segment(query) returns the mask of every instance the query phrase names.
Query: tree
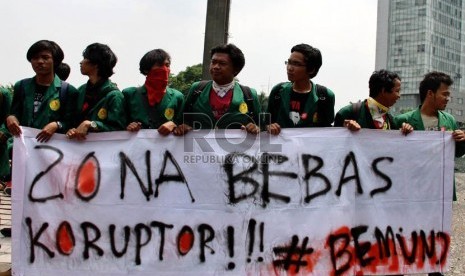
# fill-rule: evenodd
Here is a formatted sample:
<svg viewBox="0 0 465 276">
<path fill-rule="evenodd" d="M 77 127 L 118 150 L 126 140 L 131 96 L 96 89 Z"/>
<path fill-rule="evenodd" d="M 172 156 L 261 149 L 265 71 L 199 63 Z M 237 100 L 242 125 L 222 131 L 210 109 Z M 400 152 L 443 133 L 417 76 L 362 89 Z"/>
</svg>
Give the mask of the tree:
<svg viewBox="0 0 465 276">
<path fill-rule="evenodd" d="M 202 64 L 196 64 L 198 65 L 188 66 L 185 71 L 180 71 L 176 76 L 170 75 L 169 81 L 170 83 L 170 87 L 174 88 L 180 91 L 184 94 L 188 94 L 187 93 L 191 85 L 195 82 L 202 80 Z"/>
</svg>

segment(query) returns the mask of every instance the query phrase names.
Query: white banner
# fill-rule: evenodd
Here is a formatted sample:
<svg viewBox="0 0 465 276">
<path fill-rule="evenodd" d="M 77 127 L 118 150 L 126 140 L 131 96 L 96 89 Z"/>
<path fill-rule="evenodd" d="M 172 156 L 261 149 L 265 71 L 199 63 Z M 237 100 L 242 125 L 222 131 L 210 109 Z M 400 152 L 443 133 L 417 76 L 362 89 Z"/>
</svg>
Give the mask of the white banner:
<svg viewBox="0 0 465 276">
<path fill-rule="evenodd" d="M 13 272 L 17 275 L 334 275 L 413 273 L 447 270 L 450 251 L 454 147 L 450 132 L 415 132 L 405 137 L 398 131 L 382 131 L 364 130 L 354 133 L 342 128 L 284 130 L 275 138 L 263 133 L 259 136 L 251 136 L 242 131 L 212 132 L 201 131 L 190 133 L 184 137 L 161 137 L 154 130 L 136 133 L 116 132 L 89 135 L 86 141 L 71 141 L 57 134 L 47 143 L 36 143 L 37 130 L 24 128 L 22 137 L 15 139 L 13 173 Z"/>
</svg>

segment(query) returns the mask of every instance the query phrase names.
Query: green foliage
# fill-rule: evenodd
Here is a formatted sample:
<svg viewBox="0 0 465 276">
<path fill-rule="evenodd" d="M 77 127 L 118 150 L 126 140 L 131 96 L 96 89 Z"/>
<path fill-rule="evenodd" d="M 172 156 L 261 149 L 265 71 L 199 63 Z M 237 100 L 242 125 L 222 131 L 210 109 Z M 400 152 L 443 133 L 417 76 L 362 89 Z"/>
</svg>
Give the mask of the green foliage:
<svg viewBox="0 0 465 276">
<path fill-rule="evenodd" d="M 183 71 L 179 72 L 176 76 L 172 75 L 170 75 L 169 79 L 170 87 L 174 88 L 180 91 L 184 94 L 188 94 L 187 93 L 191 85 L 195 82 L 202 80 L 202 64 L 196 64 L 198 65 L 189 66 Z"/>
</svg>

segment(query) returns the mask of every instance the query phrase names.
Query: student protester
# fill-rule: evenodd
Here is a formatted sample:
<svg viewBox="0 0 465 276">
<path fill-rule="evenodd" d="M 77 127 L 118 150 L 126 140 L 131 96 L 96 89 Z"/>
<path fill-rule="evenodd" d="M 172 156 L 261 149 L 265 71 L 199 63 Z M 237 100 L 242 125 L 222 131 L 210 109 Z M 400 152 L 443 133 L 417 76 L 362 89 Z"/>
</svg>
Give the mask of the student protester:
<svg viewBox="0 0 465 276">
<path fill-rule="evenodd" d="M 211 59 L 209 71 L 213 81 L 203 81 L 194 83 L 191 87 L 185 100 L 178 120 L 180 124 L 172 131 L 176 135 L 183 135 L 194 127 L 197 129 L 213 129 L 217 128 L 222 129 L 245 129 L 248 133 L 257 134 L 260 132 L 258 118 L 260 111 L 260 106 L 256 91 L 253 89 L 239 84 L 235 79 L 245 65 L 245 59 L 241 50 L 233 44 L 227 44 L 214 47 L 210 50 Z"/>
<path fill-rule="evenodd" d="M 465 154 L 465 134 L 463 130 L 458 129 L 455 118 L 450 114 L 444 111 L 450 98 L 450 86 L 454 83 L 451 77 L 445 73 L 433 71 L 425 75 L 419 86 L 419 89 L 421 105 L 416 109 L 412 111 L 396 116 L 395 119 L 397 123 L 408 123 L 412 125 L 415 130 L 440 131 L 452 131 L 452 138 L 456 141 L 455 156 L 459 157 Z M 455 184 L 453 198 L 456 202 Z"/>
<path fill-rule="evenodd" d="M 114 83 L 108 78 L 114 74 L 113 69 L 117 62 L 117 57 L 110 48 L 106 45 L 98 43 L 93 43 L 86 48 L 83 52 L 83 59 L 80 63 L 81 74 L 85 75 L 89 77 L 87 83 L 79 87 L 79 97 L 77 102 L 80 113 L 77 117 L 77 127 L 69 130 L 66 135 L 70 139 L 84 140 L 89 132 L 104 132 L 109 131 L 124 130 L 126 126 L 126 116 L 124 106 L 124 96 Z"/>
<path fill-rule="evenodd" d="M 349 104 L 338 111 L 335 117 L 334 127 L 346 127 L 352 131 L 356 131 L 362 128 L 390 130 L 400 128 L 401 132 L 406 134 L 410 133 L 413 129 L 411 125 L 404 123 L 397 125 L 388 110 L 392 107 L 400 97 L 401 81 L 400 77 L 396 73 L 385 70 L 374 71 L 369 80 L 369 97 L 361 102 Z"/>
<path fill-rule="evenodd" d="M 62 91 L 62 82 L 59 77 L 55 74 L 55 70 L 60 64 L 64 57 L 63 51 L 55 42 L 47 40 L 42 40 L 33 44 L 29 49 L 26 56 L 36 74 L 33 78 L 25 79 L 17 82 L 14 86 L 14 92 L 10 114 L 6 119 L 6 125 L 10 133 L 15 136 L 19 136 L 22 132 L 20 126 L 24 126 L 41 129 L 36 138 L 40 142 L 46 142 L 52 137 L 55 132 L 63 133 L 67 131 L 71 124 L 75 113 L 76 113 L 75 102 L 77 95 L 77 90 L 73 86 L 69 85 Z"/>
<path fill-rule="evenodd" d="M 292 47 L 290 57 L 285 63 L 289 82 L 280 83 L 272 88 L 268 100 L 268 107 L 267 112 L 271 117 L 264 120 L 271 120 L 267 125 L 267 131 L 274 135 L 278 135 L 282 128 L 317 127 L 330 127 L 334 119 L 334 113 L 335 95 L 331 90 L 321 85 L 315 84 L 312 80 L 318 73 L 322 63 L 322 56 L 319 50 L 307 44 L 299 44 Z"/>
<path fill-rule="evenodd" d="M 177 125 L 172 121 L 178 113 L 182 106 L 183 100 L 183 95 L 180 91 L 167 87 L 170 70 L 171 57 L 167 52 L 161 49 L 156 49 L 146 53 L 139 62 L 139 70 L 146 78 L 144 86 L 127 88 L 122 91 L 125 99 L 128 123 L 126 130 L 135 132 L 144 129 L 157 129 L 160 134 L 167 135 L 171 133 Z"/>
<path fill-rule="evenodd" d="M 56 72 L 55 72 L 62 81 L 66 81 L 70 74 L 71 70 L 70 66 L 66 63 L 63 63 L 63 62 L 57 67 Z"/>
</svg>

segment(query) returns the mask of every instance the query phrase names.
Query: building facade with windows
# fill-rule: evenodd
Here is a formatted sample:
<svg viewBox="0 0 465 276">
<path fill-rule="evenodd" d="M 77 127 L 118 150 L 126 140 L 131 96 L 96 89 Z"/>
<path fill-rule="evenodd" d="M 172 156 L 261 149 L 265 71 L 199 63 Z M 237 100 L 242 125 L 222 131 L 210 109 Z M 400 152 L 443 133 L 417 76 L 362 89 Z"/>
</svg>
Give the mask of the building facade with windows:
<svg viewBox="0 0 465 276">
<path fill-rule="evenodd" d="M 448 74 L 454 79 L 454 84 L 451 88 L 451 98 L 446 111 L 454 115 L 458 122 L 465 123 L 465 107 L 464 103 L 465 95 L 465 47 L 464 38 L 465 21 L 463 20 L 464 0 L 378 0 L 376 64 L 376 69 L 387 69 L 398 73 L 402 78 L 401 97 L 391 111 L 396 114 L 416 108 L 420 103 L 418 87 L 425 73 L 432 71 L 440 71 Z"/>
</svg>

